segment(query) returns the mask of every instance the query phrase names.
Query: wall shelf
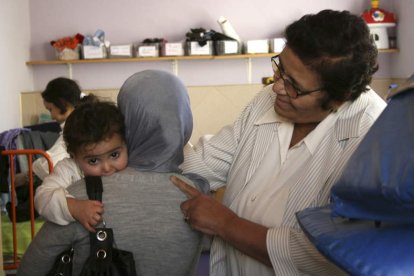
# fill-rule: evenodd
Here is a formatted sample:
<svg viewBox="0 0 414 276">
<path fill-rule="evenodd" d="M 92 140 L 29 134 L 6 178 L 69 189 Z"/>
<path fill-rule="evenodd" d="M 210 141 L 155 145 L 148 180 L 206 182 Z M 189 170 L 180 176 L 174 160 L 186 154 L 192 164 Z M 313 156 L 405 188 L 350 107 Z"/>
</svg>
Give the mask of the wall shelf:
<svg viewBox="0 0 414 276">
<path fill-rule="evenodd" d="M 264 54 L 247 54 L 233 55 L 211 56 L 182 56 L 160 57 L 148 57 L 126 58 L 112 58 L 106 59 L 68 60 L 43 60 L 27 61 L 26 64 L 29 65 L 47 65 L 70 64 L 74 64 L 97 63 L 114 63 L 129 62 L 152 61 L 162 61 L 195 60 L 211 60 L 234 59 L 254 58 L 271 57 L 278 53 L 266 53 Z M 380 49 L 379 52 L 382 53 L 394 53 L 400 50 L 393 48 L 391 49 Z"/>
<path fill-rule="evenodd" d="M 213 60 L 236 59 L 246 59 L 246 63 L 247 81 L 249 84 L 252 83 L 252 58 L 256 58 L 271 57 L 278 53 L 266 53 L 264 54 L 251 54 L 233 55 L 211 56 L 182 56 L 160 57 L 148 57 L 126 58 L 93 59 L 69 60 L 49 60 L 29 61 L 25 63 L 28 65 L 66 65 L 68 70 L 68 76 L 71 80 L 73 77 L 73 70 L 72 65 L 81 64 L 114 63 L 135 62 L 158 61 L 170 61 L 173 73 L 178 76 L 178 61 L 191 60 Z"/>
<path fill-rule="evenodd" d="M 178 75 L 178 61 L 193 60 L 214 60 L 237 59 L 246 59 L 247 75 L 247 79 L 248 83 L 252 83 L 252 64 L 251 60 L 254 58 L 258 58 L 271 57 L 279 53 L 266 53 L 262 54 L 247 54 L 233 55 L 211 56 L 180 56 L 158 57 L 146 57 L 124 58 L 91 59 L 69 60 L 41 60 L 27 61 L 25 65 L 66 65 L 68 68 L 68 77 L 72 79 L 73 77 L 72 69 L 72 65 L 77 64 L 86 64 L 109 63 L 139 62 L 158 61 L 171 61 L 172 70 L 175 75 Z M 391 49 L 380 49 L 379 52 L 382 53 L 394 53 L 400 50 L 393 48 Z"/>
<path fill-rule="evenodd" d="M 253 58 L 270 57 L 275 55 L 278 53 L 266 53 L 264 54 L 250 54 L 234 55 L 212 56 L 180 56 L 158 57 L 147 57 L 125 58 L 113 58 L 105 59 L 69 60 L 51 60 L 47 61 L 45 60 L 33 61 L 29 61 L 25 63 L 28 65 L 44 65 L 67 64 L 73 64 L 96 63 L 112 63 L 129 62 L 152 61 L 160 61 L 197 60 L 211 60 L 234 59 Z"/>
</svg>

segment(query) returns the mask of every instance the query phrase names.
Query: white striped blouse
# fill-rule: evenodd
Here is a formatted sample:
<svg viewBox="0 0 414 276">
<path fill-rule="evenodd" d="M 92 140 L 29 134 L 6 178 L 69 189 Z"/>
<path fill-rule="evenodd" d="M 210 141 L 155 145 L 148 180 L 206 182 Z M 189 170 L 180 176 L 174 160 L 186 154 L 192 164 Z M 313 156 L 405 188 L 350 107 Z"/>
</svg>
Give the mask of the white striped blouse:
<svg viewBox="0 0 414 276">
<path fill-rule="evenodd" d="M 269 228 L 267 235 L 267 248 L 273 267 L 268 267 L 235 249 L 220 238 L 215 236 L 211 249 L 210 275 L 304 275 L 308 274 L 323 275 L 336 275 L 341 272 L 317 252 L 304 235 L 297 223 L 294 213 L 308 207 L 328 204 L 330 189 L 341 173 L 345 164 L 367 131 L 385 107 L 385 102 L 372 90 L 363 94 L 354 102 L 344 104 L 336 113 L 329 116 L 296 147 L 287 150 L 290 139 L 282 129 L 288 130 L 292 128 L 291 124 L 276 116 L 273 110 L 273 104 L 276 96 L 270 85 L 264 88 L 247 106 L 233 125 L 224 127 L 220 132 L 209 139 L 201 139 L 193 149 L 186 149 L 183 166 L 184 172 L 195 172 L 209 179 L 212 191 L 226 185 L 223 203 L 242 217 L 261 224 Z M 272 169 L 265 177 L 254 174 Z M 273 177 L 279 182 L 261 181 L 269 177 Z M 265 154 L 270 151 L 278 155 L 272 158 Z M 265 160 L 276 164 L 264 164 Z M 272 176 L 274 170 L 278 171 L 276 175 Z M 298 162 L 302 156 L 303 162 Z"/>
</svg>

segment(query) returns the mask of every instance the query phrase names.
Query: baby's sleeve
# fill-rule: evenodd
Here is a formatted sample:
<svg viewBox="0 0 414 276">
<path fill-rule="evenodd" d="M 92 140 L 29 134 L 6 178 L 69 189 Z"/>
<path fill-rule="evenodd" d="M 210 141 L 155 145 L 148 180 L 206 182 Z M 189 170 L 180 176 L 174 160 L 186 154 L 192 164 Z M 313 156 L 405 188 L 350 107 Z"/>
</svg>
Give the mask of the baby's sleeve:
<svg viewBox="0 0 414 276">
<path fill-rule="evenodd" d="M 66 225 L 75 220 L 70 213 L 68 207 L 66 197 L 72 197 L 66 189 L 70 185 L 75 181 L 81 178 L 79 174 L 77 166 L 74 163 L 72 159 L 68 158 L 57 163 L 53 172 L 44 179 L 42 184 L 37 189 L 35 195 L 35 207 L 38 213 L 45 219 L 60 225 Z"/>
</svg>

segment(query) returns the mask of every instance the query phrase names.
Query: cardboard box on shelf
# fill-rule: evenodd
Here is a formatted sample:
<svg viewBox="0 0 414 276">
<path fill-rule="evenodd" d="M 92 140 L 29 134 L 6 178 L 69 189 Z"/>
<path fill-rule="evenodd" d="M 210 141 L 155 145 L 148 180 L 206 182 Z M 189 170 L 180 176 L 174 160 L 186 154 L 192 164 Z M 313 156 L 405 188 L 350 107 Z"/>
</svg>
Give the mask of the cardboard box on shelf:
<svg viewBox="0 0 414 276">
<path fill-rule="evenodd" d="M 198 55 L 213 55 L 213 43 L 210 39 L 210 41 L 205 41 L 207 42 L 204 46 L 200 46 L 198 42 L 196 41 L 187 41 L 186 43 L 186 47 L 187 53 L 189 56 Z"/>
<path fill-rule="evenodd" d="M 246 41 L 245 48 L 245 53 L 250 54 L 265 53 L 269 53 L 269 42 L 267 39 L 264 39 L 260 40 L 250 40 Z"/>
<path fill-rule="evenodd" d="M 163 46 L 161 48 L 162 56 L 183 56 L 184 54 L 184 46 L 182 42 L 167 42 L 161 45 Z"/>
<path fill-rule="evenodd" d="M 107 57 L 107 50 L 105 46 L 103 45 L 98 46 L 88 45 L 82 45 L 82 58 L 85 59 L 103 59 Z"/>
<path fill-rule="evenodd" d="M 111 45 L 109 49 L 109 57 L 112 58 L 128 58 L 133 56 L 132 45 L 130 44 L 125 44 L 123 45 Z"/>
</svg>

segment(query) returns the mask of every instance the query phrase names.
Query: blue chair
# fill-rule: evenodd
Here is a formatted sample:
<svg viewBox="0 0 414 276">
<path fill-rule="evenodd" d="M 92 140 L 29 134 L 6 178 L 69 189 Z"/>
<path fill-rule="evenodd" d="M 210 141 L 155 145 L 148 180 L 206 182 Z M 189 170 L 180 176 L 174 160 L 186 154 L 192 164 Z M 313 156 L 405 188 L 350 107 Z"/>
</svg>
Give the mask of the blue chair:
<svg viewBox="0 0 414 276">
<path fill-rule="evenodd" d="M 414 82 L 409 82 L 392 94 L 388 105 L 369 131 L 349 161 L 340 179 L 333 187 L 331 192 L 332 203 L 328 206 L 316 208 L 309 208 L 297 213 L 297 218 L 302 228 L 309 238 L 319 251 L 344 270 L 353 275 L 414 275 L 414 116 Z"/>
</svg>

